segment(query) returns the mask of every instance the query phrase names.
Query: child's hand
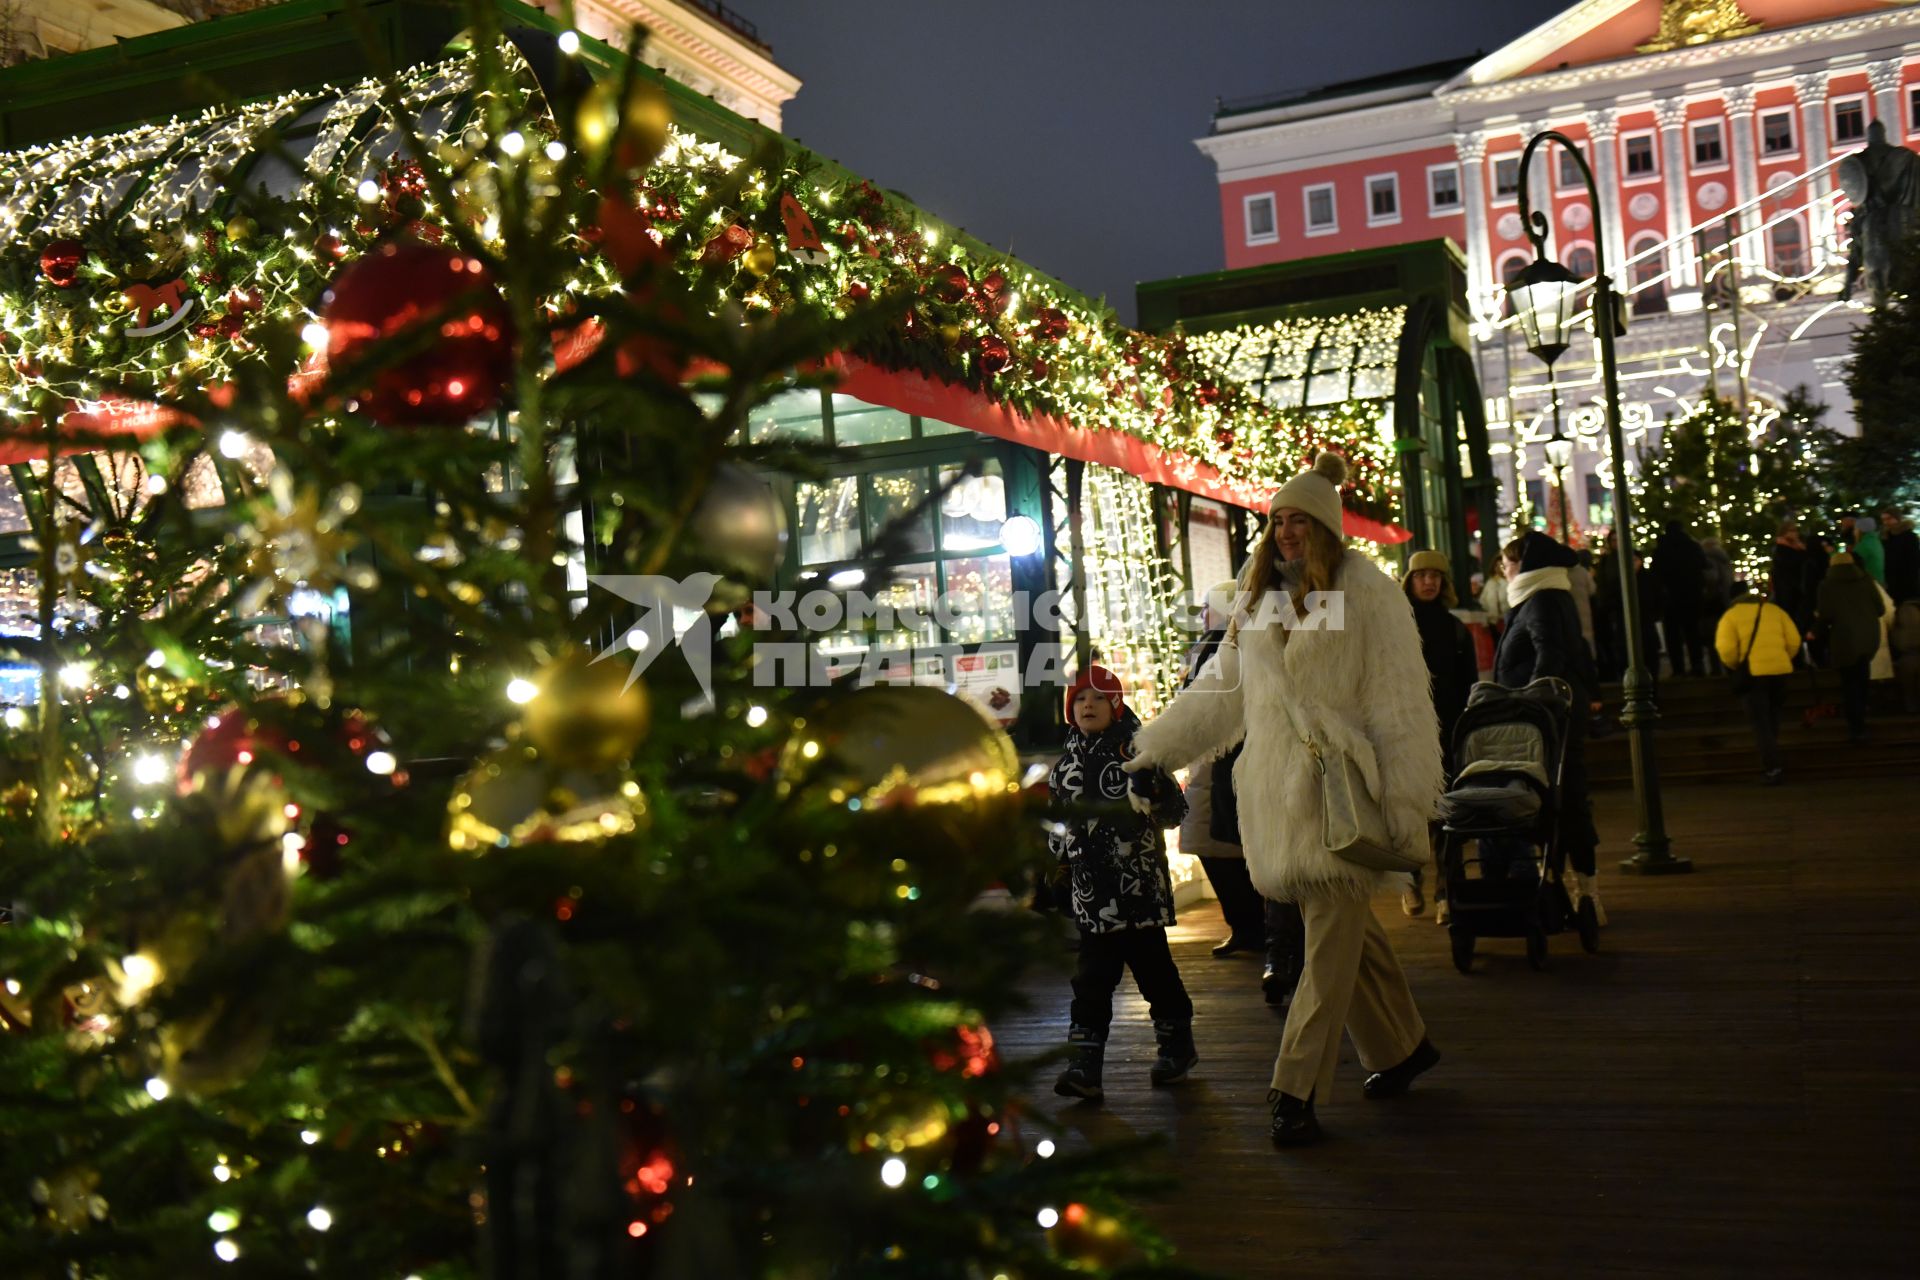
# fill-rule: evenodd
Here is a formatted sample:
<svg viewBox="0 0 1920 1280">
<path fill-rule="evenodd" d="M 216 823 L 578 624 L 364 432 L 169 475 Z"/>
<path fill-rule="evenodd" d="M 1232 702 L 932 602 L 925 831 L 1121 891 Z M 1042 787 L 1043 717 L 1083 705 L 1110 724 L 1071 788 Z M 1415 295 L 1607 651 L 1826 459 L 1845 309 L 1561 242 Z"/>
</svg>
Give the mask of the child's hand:
<svg viewBox="0 0 1920 1280">
<path fill-rule="evenodd" d="M 1136 787 L 1130 787 L 1128 793 L 1129 806 L 1140 815 L 1150 817 L 1154 807 L 1153 800 Z"/>
</svg>

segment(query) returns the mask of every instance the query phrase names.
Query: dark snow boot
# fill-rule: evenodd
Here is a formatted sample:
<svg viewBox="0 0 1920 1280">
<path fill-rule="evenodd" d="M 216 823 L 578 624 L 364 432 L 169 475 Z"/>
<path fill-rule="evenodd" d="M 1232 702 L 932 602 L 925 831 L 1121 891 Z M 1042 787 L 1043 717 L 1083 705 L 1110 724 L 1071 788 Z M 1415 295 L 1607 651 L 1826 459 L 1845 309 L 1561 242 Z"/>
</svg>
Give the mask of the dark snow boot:
<svg viewBox="0 0 1920 1280">
<path fill-rule="evenodd" d="M 1275 1146 L 1300 1146 L 1312 1144 L 1320 1140 L 1322 1133 L 1315 1116 L 1312 1097 L 1302 1100 L 1276 1090 L 1270 1092 L 1271 1113 L 1270 1136 Z"/>
<path fill-rule="evenodd" d="M 1102 1081 L 1104 1057 L 1104 1043 L 1091 1038 L 1091 1034 L 1076 1028 L 1070 1032 L 1069 1040 L 1071 1051 L 1068 1064 L 1056 1080 L 1054 1091 L 1061 1096 L 1100 1101 L 1104 1095 Z"/>
<path fill-rule="evenodd" d="M 1150 1081 L 1153 1086 L 1167 1085 L 1184 1079 L 1199 1060 L 1192 1035 L 1191 1023 L 1164 1020 L 1153 1023 L 1159 1052 L 1156 1060 L 1150 1068 Z"/>
</svg>

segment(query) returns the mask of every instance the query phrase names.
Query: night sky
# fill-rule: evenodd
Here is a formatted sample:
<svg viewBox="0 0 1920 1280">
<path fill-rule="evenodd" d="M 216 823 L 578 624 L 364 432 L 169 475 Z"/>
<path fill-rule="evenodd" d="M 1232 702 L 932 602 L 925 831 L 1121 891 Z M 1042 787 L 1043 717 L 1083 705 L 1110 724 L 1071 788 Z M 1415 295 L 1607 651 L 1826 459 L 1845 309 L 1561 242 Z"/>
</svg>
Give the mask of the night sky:
<svg viewBox="0 0 1920 1280">
<path fill-rule="evenodd" d="M 1032 0 L 729 0 L 773 47 L 774 58 L 804 81 L 785 111 L 785 133 L 1091 296 L 1104 296 L 1131 322 L 1134 281 L 1218 270 L 1223 264 L 1214 168 L 1191 142 L 1207 132 L 1214 102 L 1320 85 L 1498 47 L 1572 4 L 1568 0 Z"/>
</svg>

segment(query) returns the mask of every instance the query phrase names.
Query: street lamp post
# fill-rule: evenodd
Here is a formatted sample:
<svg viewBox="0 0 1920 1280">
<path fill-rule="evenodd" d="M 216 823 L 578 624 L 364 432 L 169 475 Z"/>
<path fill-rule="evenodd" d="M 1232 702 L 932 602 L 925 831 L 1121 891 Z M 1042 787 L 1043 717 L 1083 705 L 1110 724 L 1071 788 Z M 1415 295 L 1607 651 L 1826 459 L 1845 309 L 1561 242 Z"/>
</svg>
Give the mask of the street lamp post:
<svg viewBox="0 0 1920 1280">
<path fill-rule="evenodd" d="M 1643 649 L 1631 527 L 1631 498 L 1626 475 L 1615 338 L 1625 330 L 1621 300 L 1608 276 L 1600 224 L 1609 211 L 1602 208 L 1594 177 L 1579 147 L 1561 133 L 1549 130 L 1531 137 L 1521 158 L 1518 191 L 1524 225 L 1536 250 L 1537 260 L 1522 270 L 1509 293 L 1529 350 L 1551 366 L 1571 343 L 1578 279 L 1565 267 L 1548 257 L 1546 245 L 1549 224 L 1545 215 L 1531 208 L 1527 176 L 1537 148 L 1551 139 L 1571 153 L 1585 183 L 1595 223 L 1595 270 L 1591 312 L 1602 365 L 1606 416 L 1614 479 L 1613 544 L 1621 575 L 1623 619 L 1628 658 L 1622 720 L 1629 732 L 1638 829 L 1633 841 L 1638 851 L 1620 864 L 1623 871 L 1651 874 L 1691 872 L 1691 860 L 1673 855 L 1665 828 L 1653 734 L 1658 718 Z"/>
<path fill-rule="evenodd" d="M 1565 473 L 1572 460 L 1575 445 L 1563 434 L 1560 401 L 1553 365 L 1549 363 L 1549 382 L 1554 418 L 1553 436 L 1543 445 L 1546 458 L 1553 470 L 1558 499 L 1563 544 L 1570 546 L 1571 528 Z"/>
</svg>

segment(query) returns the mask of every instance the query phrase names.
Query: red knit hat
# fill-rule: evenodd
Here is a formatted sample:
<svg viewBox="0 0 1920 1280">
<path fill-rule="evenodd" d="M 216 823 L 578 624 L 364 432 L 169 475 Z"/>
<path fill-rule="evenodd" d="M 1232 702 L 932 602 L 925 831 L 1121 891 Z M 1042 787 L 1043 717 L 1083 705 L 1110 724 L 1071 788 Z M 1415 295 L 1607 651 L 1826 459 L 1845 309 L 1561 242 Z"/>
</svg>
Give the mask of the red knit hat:
<svg viewBox="0 0 1920 1280">
<path fill-rule="evenodd" d="M 1062 717 L 1071 721 L 1073 703 L 1080 691 L 1091 688 L 1107 696 L 1117 717 L 1124 709 L 1124 692 L 1120 681 L 1110 670 L 1097 664 L 1091 664 L 1080 673 L 1066 692 Z"/>
</svg>

